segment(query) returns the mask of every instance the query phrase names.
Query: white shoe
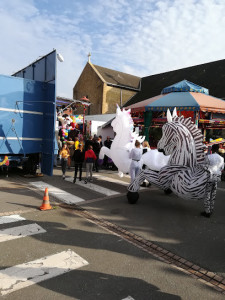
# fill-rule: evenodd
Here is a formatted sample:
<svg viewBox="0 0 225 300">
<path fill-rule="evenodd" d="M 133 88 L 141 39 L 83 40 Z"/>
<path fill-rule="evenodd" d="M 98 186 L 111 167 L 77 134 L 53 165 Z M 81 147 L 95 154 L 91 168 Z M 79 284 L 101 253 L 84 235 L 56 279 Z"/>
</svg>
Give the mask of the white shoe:
<svg viewBox="0 0 225 300">
<path fill-rule="evenodd" d="M 65 175 L 63 175 L 62 178 L 65 179 Z"/>
</svg>

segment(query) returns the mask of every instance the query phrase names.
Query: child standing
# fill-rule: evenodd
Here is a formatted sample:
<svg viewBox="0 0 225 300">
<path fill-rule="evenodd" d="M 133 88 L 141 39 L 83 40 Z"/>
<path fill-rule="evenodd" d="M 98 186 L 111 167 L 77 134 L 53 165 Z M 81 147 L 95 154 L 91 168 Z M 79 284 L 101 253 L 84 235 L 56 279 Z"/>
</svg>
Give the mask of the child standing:
<svg viewBox="0 0 225 300">
<path fill-rule="evenodd" d="M 70 157 L 70 153 L 68 147 L 66 143 L 65 144 L 64 142 L 63 147 L 60 152 L 59 154 L 61 159 L 61 165 L 62 169 L 63 179 L 65 179 L 66 168 L 67 166 L 68 158 Z"/>
<path fill-rule="evenodd" d="M 90 173 L 90 183 L 92 180 L 92 172 L 94 163 L 97 158 L 93 150 L 93 148 L 90 144 L 88 147 L 88 149 L 85 153 L 86 170 L 86 178 L 85 183 L 87 183 L 89 176 Z"/>
</svg>

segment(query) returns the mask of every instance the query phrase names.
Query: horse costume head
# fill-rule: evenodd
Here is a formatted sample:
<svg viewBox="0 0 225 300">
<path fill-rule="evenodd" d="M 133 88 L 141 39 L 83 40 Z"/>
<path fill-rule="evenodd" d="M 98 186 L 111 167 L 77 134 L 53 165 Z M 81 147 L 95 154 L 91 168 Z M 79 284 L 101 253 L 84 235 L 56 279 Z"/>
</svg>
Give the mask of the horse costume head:
<svg viewBox="0 0 225 300">
<path fill-rule="evenodd" d="M 191 118 L 178 117 L 175 108 L 172 117 L 169 109 L 167 112 L 167 118 L 168 122 L 162 128 L 162 137 L 158 143 L 157 148 L 161 151 L 166 155 L 170 155 L 169 165 L 180 165 L 184 166 L 193 167 L 199 164 L 205 164 L 205 159 L 203 139 L 201 132 L 191 120 Z"/>
<path fill-rule="evenodd" d="M 130 114 L 130 109 L 128 110 L 121 110 L 119 106 L 117 104 L 116 117 L 112 122 L 111 125 L 113 128 L 114 132 L 116 132 L 116 134 L 120 133 L 124 135 L 131 135 L 131 134 L 133 131 L 133 121 Z"/>
</svg>

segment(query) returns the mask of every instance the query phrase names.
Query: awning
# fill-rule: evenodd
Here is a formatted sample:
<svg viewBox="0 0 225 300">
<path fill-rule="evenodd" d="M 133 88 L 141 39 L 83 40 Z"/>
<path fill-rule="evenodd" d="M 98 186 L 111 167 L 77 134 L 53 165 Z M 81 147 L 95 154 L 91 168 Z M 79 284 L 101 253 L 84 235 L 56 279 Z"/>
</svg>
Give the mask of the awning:
<svg viewBox="0 0 225 300">
<path fill-rule="evenodd" d="M 137 103 L 133 104 L 129 106 L 125 107 L 125 109 L 130 109 L 133 111 L 131 112 L 139 111 L 137 112 L 145 111 L 145 106 L 149 105 L 150 104 L 156 100 L 157 100 L 164 96 L 163 95 L 160 95 L 153 97 Z"/>
<path fill-rule="evenodd" d="M 162 97 L 145 106 L 145 111 L 167 111 L 168 108 L 172 110 L 175 106 L 179 111 L 199 111 L 210 112 L 225 113 L 225 101 L 206 94 L 194 92 L 172 92 L 172 93 L 161 95 Z"/>
<path fill-rule="evenodd" d="M 186 80 L 184 80 L 167 87 L 165 87 L 160 95 L 147 99 L 124 108 L 131 109 L 132 112 L 155 111 L 167 111 L 167 109 L 173 110 L 176 107 L 178 111 L 197 111 L 210 112 L 221 113 L 225 114 L 225 102 L 224 100 L 208 95 L 209 91 L 205 88 L 190 82 Z"/>
</svg>

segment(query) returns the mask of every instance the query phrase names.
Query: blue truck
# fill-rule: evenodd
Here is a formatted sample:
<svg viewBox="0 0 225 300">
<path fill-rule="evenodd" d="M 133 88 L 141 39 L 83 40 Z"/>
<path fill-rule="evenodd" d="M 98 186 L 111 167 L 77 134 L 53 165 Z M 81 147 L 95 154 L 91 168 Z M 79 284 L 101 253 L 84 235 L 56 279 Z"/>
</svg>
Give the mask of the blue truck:
<svg viewBox="0 0 225 300">
<path fill-rule="evenodd" d="M 0 163 L 7 155 L 9 162 L 9 167 L 14 166 L 21 165 L 27 173 L 36 173 L 36 166 L 40 163 L 42 173 L 51 176 L 53 173 L 54 153 L 57 153 L 57 143 L 55 137 L 56 107 L 56 64 L 57 54 L 55 49 L 53 51 L 42 57 L 23 69 L 10 76 L 0 75 Z"/>
</svg>

